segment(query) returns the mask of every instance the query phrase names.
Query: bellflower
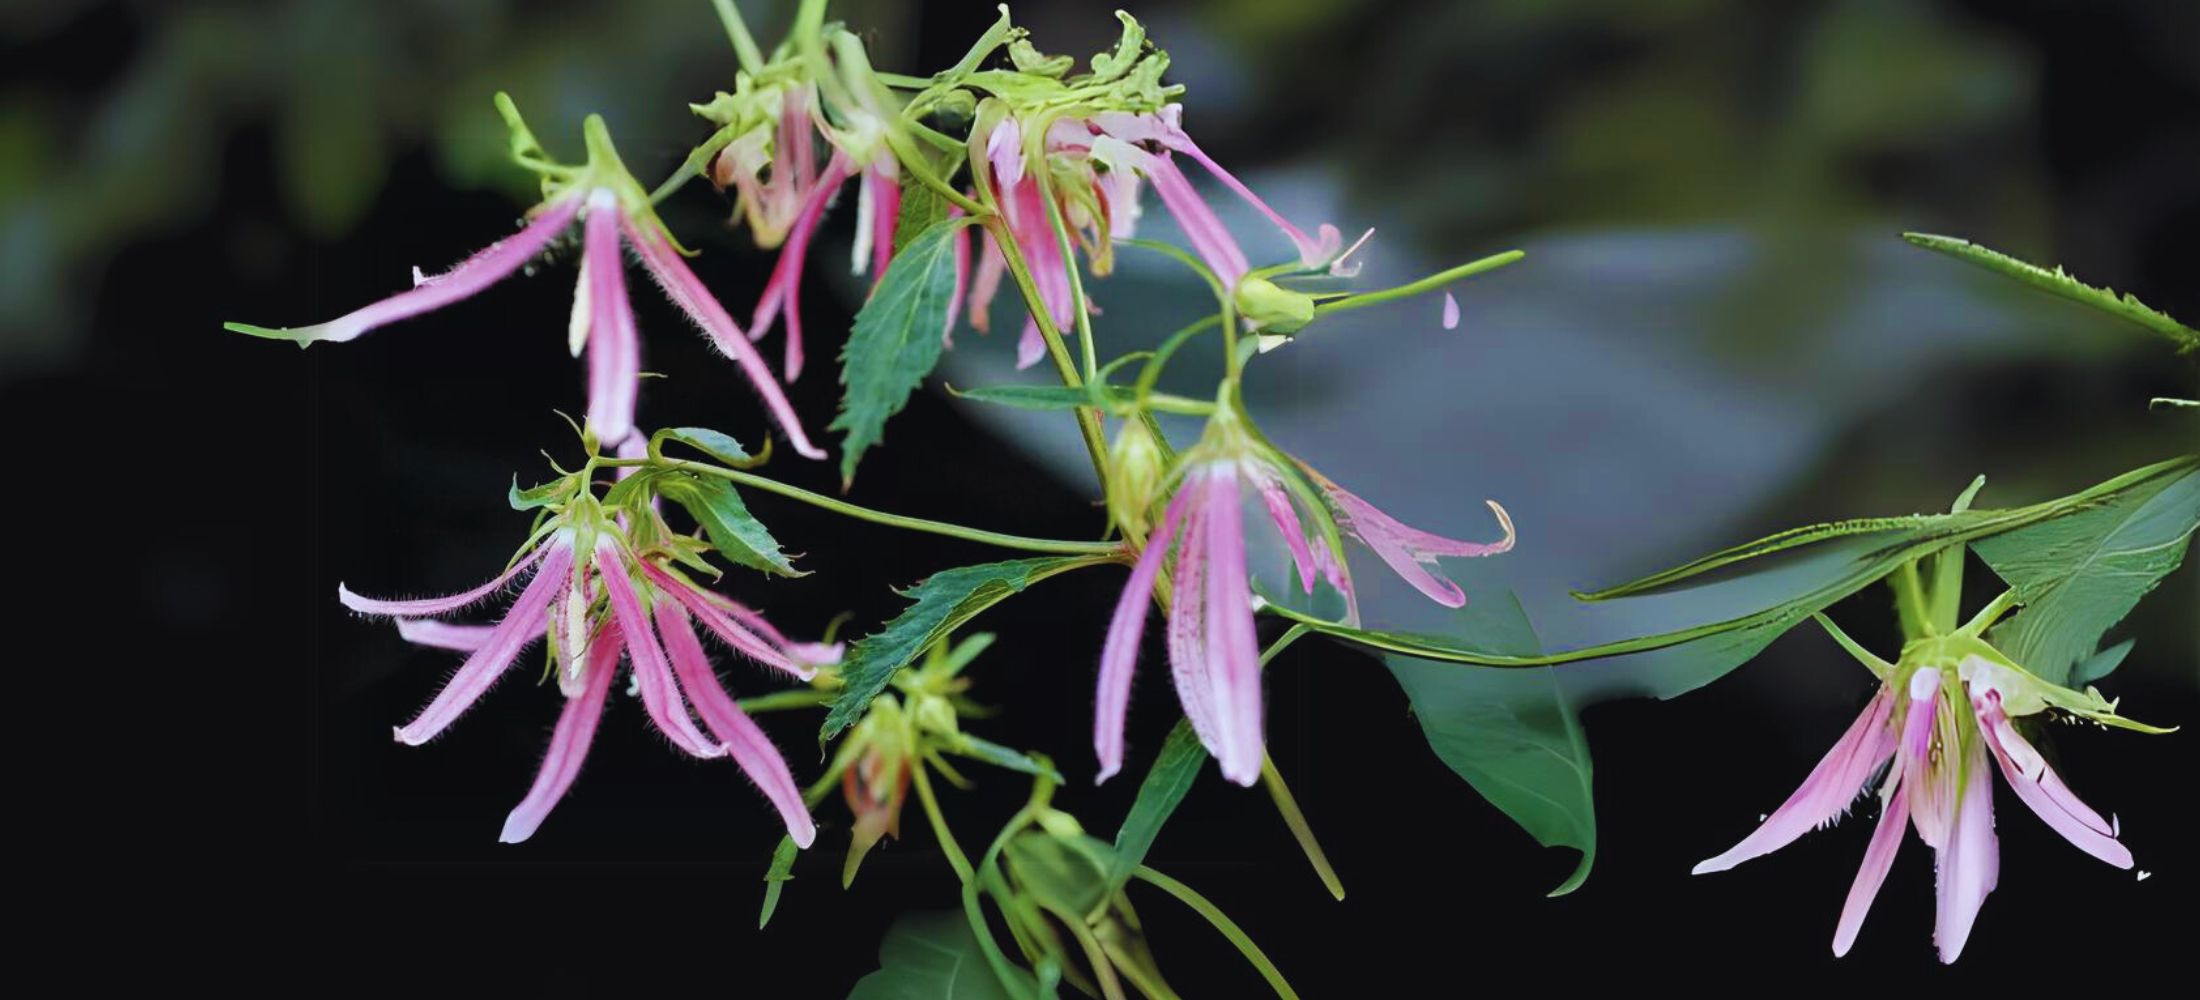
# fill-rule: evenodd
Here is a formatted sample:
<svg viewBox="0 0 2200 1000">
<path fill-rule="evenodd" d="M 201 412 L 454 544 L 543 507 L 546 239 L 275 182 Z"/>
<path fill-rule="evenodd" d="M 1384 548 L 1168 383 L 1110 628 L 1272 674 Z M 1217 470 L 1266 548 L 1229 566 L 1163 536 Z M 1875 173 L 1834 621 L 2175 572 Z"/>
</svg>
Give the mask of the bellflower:
<svg viewBox="0 0 2200 1000">
<path fill-rule="evenodd" d="M 637 554 L 608 524 L 582 528 L 563 523 L 501 576 L 464 594 L 417 600 L 373 600 L 339 587 L 340 602 L 357 613 L 397 619 L 401 634 L 415 642 L 469 654 L 447 684 L 415 719 L 395 730 L 397 741 L 416 746 L 438 736 L 497 681 L 538 636 L 554 649 L 553 665 L 565 703 L 541 769 L 525 798 L 508 816 L 499 839 L 512 844 L 529 838 L 569 789 L 586 757 L 622 656 L 648 717 L 673 746 L 696 758 L 731 757 L 775 806 L 796 843 L 807 847 L 816 831 L 792 776 L 776 748 L 728 693 L 708 660 L 696 624 L 745 656 L 803 680 L 838 658 L 838 648 L 791 644 L 758 615 Z M 454 625 L 431 620 L 471 606 L 524 579 L 518 596 L 493 626 Z"/>
<path fill-rule="evenodd" d="M 1872 792 L 1881 802 L 1881 814 L 1840 915 L 1832 945 L 1836 956 L 1848 953 L 1899 849 L 1905 824 L 1935 851 L 1937 897 L 1934 938 L 1943 963 L 1959 957 L 1986 897 L 1997 885 L 2000 866 L 1990 773 L 1997 769 L 2021 802 L 2078 849 L 2120 869 L 2133 867 L 2132 854 L 2117 839 L 2119 827 L 2079 800 L 2011 720 L 2051 710 L 2138 731 L 2164 732 L 2120 717 L 2096 692 L 2078 693 L 2034 677 L 1975 636 L 1984 630 L 1983 618 L 1953 635 L 1912 641 L 1898 664 L 1859 654 L 1882 682 L 1860 716 L 1792 796 L 1735 847 L 1694 867 L 1697 874 L 1723 871 L 1789 844 L 1806 832 L 1835 822 L 1861 793 Z"/>
<path fill-rule="evenodd" d="M 1466 598 L 1435 566 L 1437 555 L 1486 556 L 1510 550 L 1515 535 L 1503 508 L 1491 502 L 1506 535 L 1494 543 L 1462 543 L 1409 528 L 1333 484 L 1315 477 L 1323 499 L 1312 504 L 1312 491 L 1226 407 L 1212 420 L 1200 445 L 1184 456 L 1180 484 L 1146 543 L 1112 616 L 1100 662 L 1094 738 L 1101 782 L 1120 770 L 1130 685 L 1150 602 L 1164 565 L 1174 551 L 1167 630 L 1168 657 L 1187 718 L 1228 779 L 1249 786 L 1259 777 L 1264 753 L 1258 650 L 1247 561 L 1246 502 L 1254 498 L 1290 553 L 1302 589 L 1311 594 L 1318 576 L 1352 601 L 1353 590 L 1339 546 L 1340 530 L 1368 544 L 1400 575 L 1432 599 L 1455 608 Z"/>
<path fill-rule="evenodd" d="M 551 164 L 501 94 L 499 102 L 514 130 L 514 148 L 522 163 L 543 173 L 546 196 L 517 235 L 492 245 L 443 274 L 429 278 L 415 271 L 415 287 L 320 325 L 279 330 L 229 323 L 230 330 L 301 343 L 346 342 L 386 324 L 426 313 L 471 297 L 523 268 L 579 220 L 582 227 L 582 254 L 568 335 L 570 349 L 577 358 L 585 348 L 588 360 L 588 426 L 604 444 L 619 444 L 633 433 L 635 403 L 641 375 L 639 339 L 626 285 L 623 241 L 673 302 L 739 365 L 794 448 L 806 457 L 823 458 L 825 453 L 811 443 L 781 388 L 734 321 L 687 265 L 650 205 L 649 198 L 619 160 L 600 116 L 590 116 L 584 124 L 591 158 L 583 169 Z"/>
</svg>

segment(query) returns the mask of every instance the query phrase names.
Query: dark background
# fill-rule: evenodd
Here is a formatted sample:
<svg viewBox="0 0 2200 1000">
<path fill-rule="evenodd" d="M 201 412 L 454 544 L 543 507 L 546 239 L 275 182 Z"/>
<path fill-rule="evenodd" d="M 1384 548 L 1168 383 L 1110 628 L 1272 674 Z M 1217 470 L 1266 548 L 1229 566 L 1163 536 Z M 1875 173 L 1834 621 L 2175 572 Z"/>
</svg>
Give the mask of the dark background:
<svg viewBox="0 0 2200 1000">
<path fill-rule="evenodd" d="M 875 942 L 898 912 L 953 906 L 956 887 L 915 810 L 846 894 L 834 885 L 846 820 L 833 798 L 769 932 L 753 924 L 776 824 L 732 769 L 679 760 L 617 703 L 575 792 L 528 845 L 494 844 L 498 822 L 529 782 L 555 708 L 550 694 L 509 682 L 431 747 L 388 740 L 452 664 L 338 608 L 337 581 L 374 593 L 456 591 L 500 566 L 525 527 L 501 493 L 575 450 L 554 408 L 577 409 L 581 374 L 560 347 L 570 282 L 560 269 L 352 344 L 304 351 L 220 333 L 219 320 L 310 323 L 367 302 L 505 232 L 528 195 L 508 171 L 487 93 L 509 86 L 551 148 L 572 154 L 578 115 L 600 107 L 645 180 L 704 134 L 677 102 L 707 97 L 733 66 L 705 2 L 629 5 L 11 4 L 0 66 L 0 394 L 19 441 L 71 449 L 10 478 L 39 565 L 23 634 L 69 629 L 58 653 L 22 657 L 19 711 L 63 734 L 18 767 L 64 805 L 46 834 L 87 852 L 45 912 L 78 943 L 124 942 L 132 959 L 84 967 L 93 977 L 278 978 L 309 993 L 368 983 L 582 993 L 687 985 L 744 996 L 836 997 L 875 963 Z M 1789 321 L 1845 295 L 1833 252 L 1856 227 L 1960 232 L 2200 317 L 2200 84 L 2195 7 L 2170 3 L 1346 4 L 1225 1 L 1138 12 L 1177 59 L 1209 151 L 1246 171 L 1310 164 L 1350 216 L 1411 217 L 1385 238 L 1446 258 L 1538 242 L 1542 233 L 1742 228 L 1765 252 L 1689 350 L 1741 374 L 1780 372 Z M 1854 954 L 1835 963 L 1825 947 L 1866 835 L 1855 821 L 1717 878 L 1686 875 L 1787 793 L 1864 702 L 1867 682 L 1818 636 L 1798 631 L 1731 678 L 1671 704 L 1623 703 L 1589 711 L 1603 852 L 1580 893 L 1545 900 L 1574 861 L 1537 847 L 1430 755 L 1395 686 L 1372 659 L 1310 640 L 1270 668 L 1270 744 L 1351 893 L 1331 903 L 1262 796 L 1205 777 L 1151 857 L 1235 916 L 1306 996 L 1460 994 L 1516 978 L 1561 989 L 1621 975 L 1756 984 L 1901 976 L 2015 983 L 2064 967 L 2135 984 L 2190 970 L 2193 737 L 2057 730 L 2066 776 L 2086 800 L 2119 816 L 2147 882 L 2084 858 L 2002 794 L 2002 879 L 1958 968 L 1933 963 L 1928 852 L 1907 843 Z M 1928 386 L 1850 414 L 1770 497 L 1719 523 L 1627 522 L 1648 540 L 1589 586 L 1798 522 L 1936 507 L 1978 468 L 2017 477 L 2029 500 L 2074 490 L 2190 443 L 2191 425 L 2133 410 L 2132 399 L 2192 392 L 2192 367 L 2136 335 L 1968 358 L 1934 371 Z M 975 667 L 979 699 L 1012 709 L 972 730 L 1056 756 L 1072 780 L 1058 802 L 1109 836 L 1176 711 L 1156 655 L 1143 669 L 1125 779 L 1088 789 L 1091 665 L 1121 574 L 1100 570 L 1048 582 L 981 621 L 1002 639 Z M 1023 534 L 1076 537 L 1101 524 L 1086 481 L 1051 475 L 989 421 L 926 393 L 864 464 L 854 501 Z M 728 584 L 800 636 L 847 610 L 859 635 L 900 607 L 887 588 L 994 552 L 857 524 L 768 498 L 755 505 L 815 576 Z M 637 281 L 650 368 L 644 425 L 707 424 L 753 438 L 761 418 L 745 388 Z M 2110 687 L 2135 717 L 2172 724 L 2200 719 L 2194 573 L 2188 565 L 2118 631 L 2143 640 Z M 992 16 L 985 4 L 839 7 L 891 68 L 945 66 Z M 1262 985 L 1218 936 L 1157 893 L 1137 896 L 1163 970 L 1187 997 L 1257 995 Z M 701 186 L 674 199 L 667 221 L 706 251 L 698 270 L 738 316 L 754 301 L 767 267 Z M 964 845 L 982 845 L 1025 794 L 1021 781 L 977 769 L 979 790 L 945 793 Z M 1113 38 L 1105 8 L 1018 4 L 1043 48 L 1085 54 Z M 823 281 L 806 291 L 812 358 L 826 358 L 854 300 Z M 1876 590 L 1835 611 L 1869 645 L 1890 646 L 1891 617 Z M 809 717 L 766 721 L 801 778 L 816 774 Z M 815 365 L 791 393 L 815 429 L 835 403 L 830 374 Z M 1389 440 L 1379 446 L 1403 464 L 1470 442 Z M 1611 483 L 1615 519 L 1642 497 L 1689 483 Z M 788 459 L 773 474 L 830 490 L 830 471 Z M 2087 322 L 2019 296 L 2017 314 Z M 844 204 L 818 260 L 843 251 Z M 775 38 L 782 14 L 755 9 L 757 34 Z"/>
</svg>

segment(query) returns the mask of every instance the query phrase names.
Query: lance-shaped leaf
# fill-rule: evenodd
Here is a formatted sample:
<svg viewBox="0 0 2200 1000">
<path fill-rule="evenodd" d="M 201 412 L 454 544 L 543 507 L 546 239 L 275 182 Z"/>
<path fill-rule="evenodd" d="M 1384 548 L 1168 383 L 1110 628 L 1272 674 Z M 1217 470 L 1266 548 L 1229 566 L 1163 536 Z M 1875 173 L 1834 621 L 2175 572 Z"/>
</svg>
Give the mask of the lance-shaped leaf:
<svg viewBox="0 0 2200 1000">
<path fill-rule="evenodd" d="M 760 464 L 770 456 L 769 438 L 761 455 L 752 455 L 735 439 L 721 432 L 706 428 L 694 427 L 663 428 L 651 435 L 650 452 L 661 455 L 665 441 L 675 441 L 700 451 L 726 465 L 738 468 L 750 468 Z"/>
<path fill-rule="evenodd" d="M 1017 996 L 1033 996 L 1039 987 L 1022 969 L 1008 970 L 1019 979 L 1015 993 L 1004 987 L 988 964 L 970 924 L 962 913 L 910 913 L 895 920 L 879 947 L 880 968 L 859 980 L 847 1000 L 1013 1000 Z"/>
<path fill-rule="evenodd" d="M 2093 654 L 2102 636 L 2182 562 L 2200 521 L 2200 464 L 2189 464 L 2178 473 L 2150 478 L 2051 519 L 1974 543 L 1981 558 L 2015 590 L 2024 607 L 2018 614 L 1993 628 L 1988 641 L 2039 677 L 2060 684 L 2072 683 L 2071 666 Z M 2116 659 L 2088 667 L 2095 678 L 2114 668 Z"/>
<path fill-rule="evenodd" d="M 759 919 L 759 930 L 767 926 L 777 907 L 785 882 L 792 880 L 791 869 L 801 850 L 790 836 L 784 836 L 775 849 L 770 866 L 764 878 L 767 885 Z"/>
<path fill-rule="evenodd" d="M 961 567 L 935 573 L 917 585 L 899 593 L 915 603 L 878 632 L 858 641 L 850 648 L 839 670 L 845 687 L 832 704 L 820 736 L 827 741 L 860 719 L 897 671 L 909 665 L 935 642 L 999 601 L 1039 581 L 1062 572 L 1112 561 L 1108 555 L 1034 558 Z"/>
<path fill-rule="evenodd" d="M 705 531 L 714 547 L 729 560 L 762 571 L 791 577 L 807 575 L 795 569 L 767 528 L 751 514 L 731 484 L 719 479 L 678 474 L 664 474 L 654 487 L 660 495 L 681 505 Z"/>
<path fill-rule="evenodd" d="M 1914 245 L 1938 252 L 2015 279 L 2033 287 L 2140 325 L 2177 343 L 2181 353 L 2200 350 L 2200 332 L 2145 304 L 2129 293 L 2120 296 L 2112 289 L 2094 287 L 2075 280 L 2058 267 L 2050 270 L 1957 238 L 1919 233 L 1904 233 L 1903 238 Z"/>
<path fill-rule="evenodd" d="M 538 508 L 563 500 L 572 493 L 576 486 L 576 477 L 568 474 L 528 489 L 521 489 L 515 477 L 508 493 L 508 502 L 513 509 L 521 511 Z"/>
<path fill-rule="evenodd" d="M 1044 411 L 1071 410 L 1084 407 L 1103 406 L 1114 408 L 1131 406 L 1137 398 L 1131 388 L 1090 383 L 1079 387 L 1028 385 L 1004 385 L 951 391 L 957 397 L 1020 409 Z"/>
<path fill-rule="evenodd" d="M 851 481 L 863 452 L 882 440 L 886 421 L 905 406 L 910 395 L 935 366 L 942 351 L 950 302 L 955 290 L 953 243 L 964 220 L 946 220 L 921 233 L 893 258 L 869 301 L 860 309 L 840 357 L 843 366 L 840 381 L 845 388 L 840 410 L 830 429 L 844 432 L 841 469 L 844 483 Z"/>
<path fill-rule="evenodd" d="M 1591 757 L 1576 713 L 1554 667 L 1508 670 L 1390 656 L 1384 662 L 1406 692 L 1433 752 L 1449 767 L 1544 846 L 1576 848 L 1583 855 L 1573 874 L 1550 895 L 1563 895 L 1582 885 L 1594 864 L 1596 849 Z M 1458 631 L 1494 652 L 1531 655 L 1541 652 L 1540 642 L 1522 607 L 1510 592 L 1478 588 L 1457 615 Z"/>
<path fill-rule="evenodd" d="M 1162 827 L 1187 795 L 1209 757 L 1188 721 L 1181 719 L 1169 735 L 1151 767 L 1115 839 L 1115 859 L 1109 871 L 1108 885 L 1112 888 L 1121 888 L 1145 858 Z"/>
</svg>

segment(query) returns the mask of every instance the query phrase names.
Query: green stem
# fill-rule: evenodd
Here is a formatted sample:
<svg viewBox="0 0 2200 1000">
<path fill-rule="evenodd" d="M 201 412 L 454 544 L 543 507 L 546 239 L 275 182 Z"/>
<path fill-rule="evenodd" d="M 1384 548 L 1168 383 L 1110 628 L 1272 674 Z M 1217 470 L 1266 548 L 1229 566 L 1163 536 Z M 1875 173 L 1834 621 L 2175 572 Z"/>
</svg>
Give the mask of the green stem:
<svg viewBox="0 0 2200 1000">
<path fill-rule="evenodd" d="M 1049 170 L 1040 170 L 1033 175 L 1048 213 L 1050 227 L 1069 278 L 1072 317 L 1078 333 L 1084 378 L 1091 380 L 1098 369 L 1093 336 L 1081 278 L 1081 270 L 1076 264 L 1075 248 L 1065 219 L 1055 196 Z M 1043 148 L 1045 128 L 1041 128 L 1039 136 Z"/>
<path fill-rule="evenodd" d="M 1512 250 L 1486 257 L 1436 274 L 1405 285 L 1383 290 L 1354 295 L 1341 299 L 1320 303 L 1315 306 L 1316 317 L 1380 304 L 1425 293 L 1450 283 L 1510 264 L 1525 257 L 1524 251 Z"/>
<path fill-rule="evenodd" d="M 718 15 L 725 28 L 742 68 L 753 77 L 760 73 L 765 64 L 764 58 L 741 16 L 731 0 L 712 0 Z"/>
<path fill-rule="evenodd" d="M 1003 258 L 1066 386 L 1079 387 L 1083 382 L 1056 326 L 1013 237 L 1002 217 L 994 212 L 983 219 L 983 223 Z M 1074 411 L 1091 462 L 1104 492 L 1107 484 L 1107 452 L 1098 409 L 1081 407 Z"/>
<path fill-rule="evenodd" d="M 1345 899 L 1345 890 L 1308 824 L 1293 795 L 1269 756 L 1264 753 L 1262 781 L 1287 826 L 1326 888 L 1337 901 Z"/>
<path fill-rule="evenodd" d="M 911 778 L 942 851 L 959 880 L 967 884 L 973 880 L 974 872 L 968 859 L 945 821 L 923 766 L 912 766 L 910 770 Z"/>
<path fill-rule="evenodd" d="M 812 689 L 790 689 L 759 696 L 737 700 L 737 705 L 746 712 L 751 713 L 818 707 L 828 704 L 837 697 L 837 693 Z"/>
<path fill-rule="evenodd" d="M 1210 902 L 1189 887 L 1145 865 L 1140 865 L 1134 871 L 1134 876 L 1165 891 L 1206 919 L 1234 945 L 1260 973 L 1277 994 L 1287 1000 L 1297 1000 L 1297 995 L 1273 964 L 1239 927 Z"/>
<path fill-rule="evenodd" d="M 910 530 L 947 536 L 1000 547 L 1047 554 L 1080 555 L 1100 555 L 1121 553 L 1123 547 L 1117 542 L 1044 539 L 993 532 L 950 523 L 877 511 L 737 469 L 684 460 L 653 460 L 645 459 L 606 459 L 599 464 L 607 467 L 646 466 L 712 476 L 766 491 L 864 521 Z"/>
</svg>

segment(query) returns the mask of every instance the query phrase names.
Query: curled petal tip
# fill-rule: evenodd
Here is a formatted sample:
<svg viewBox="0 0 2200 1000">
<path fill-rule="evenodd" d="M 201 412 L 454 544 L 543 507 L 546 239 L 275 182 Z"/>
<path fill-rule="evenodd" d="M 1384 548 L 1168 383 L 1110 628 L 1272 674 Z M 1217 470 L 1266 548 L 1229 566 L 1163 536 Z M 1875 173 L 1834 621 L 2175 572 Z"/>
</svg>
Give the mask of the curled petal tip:
<svg viewBox="0 0 2200 1000">
<path fill-rule="evenodd" d="M 1506 509 L 1495 500 L 1484 500 L 1499 523 L 1504 536 L 1501 540 L 1492 544 L 1491 555 L 1512 550 L 1516 540 L 1516 533 L 1514 523 Z"/>
<path fill-rule="evenodd" d="M 1094 786 L 1100 786 L 1120 771 L 1120 766 L 1118 762 L 1104 762 L 1094 778 Z"/>
<path fill-rule="evenodd" d="M 392 732 L 394 741 L 410 746 L 418 746 L 425 741 L 407 732 L 405 727 L 393 727 Z"/>
<path fill-rule="evenodd" d="M 808 849 L 814 843 L 816 832 L 815 822 L 804 816 L 801 824 L 790 824 L 789 829 L 789 835 L 799 849 Z"/>
<path fill-rule="evenodd" d="M 1701 875 L 1725 871 L 1731 869 L 1731 864 L 1724 862 L 1722 858 L 1712 858 L 1697 863 L 1691 870 L 1691 875 Z"/>
</svg>

